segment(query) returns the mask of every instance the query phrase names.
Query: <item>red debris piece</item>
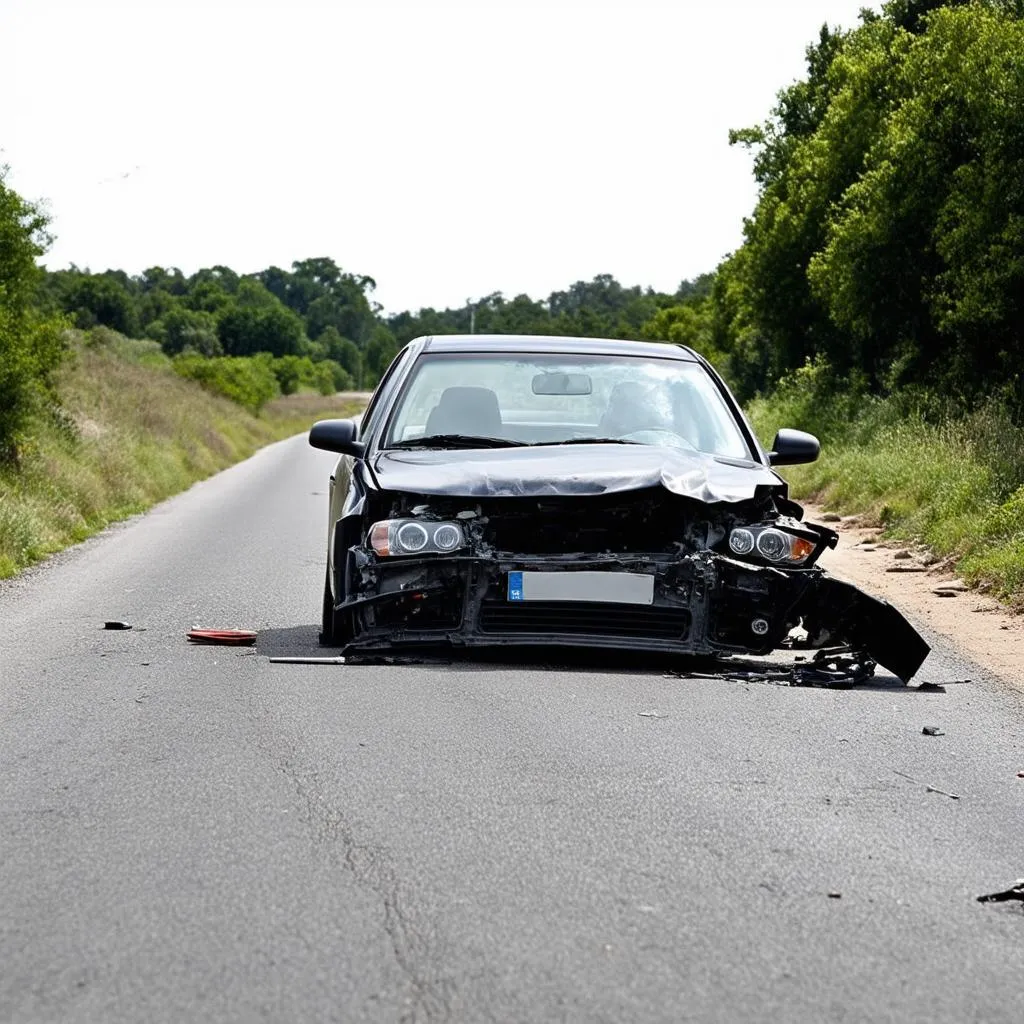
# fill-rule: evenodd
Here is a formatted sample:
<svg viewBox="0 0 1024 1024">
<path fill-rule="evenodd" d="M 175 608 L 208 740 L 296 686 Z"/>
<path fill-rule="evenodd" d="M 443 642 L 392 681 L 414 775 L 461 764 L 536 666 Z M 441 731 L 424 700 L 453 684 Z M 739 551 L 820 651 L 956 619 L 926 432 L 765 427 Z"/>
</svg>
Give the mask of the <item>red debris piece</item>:
<svg viewBox="0 0 1024 1024">
<path fill-rule="evenodd" d="M 193 629 L 187 633 L 188 640 L 196 643 L 226 645 L 253 645 L 257 637 L 257 631 L 234 629 L 225 630 L 221 629 Z"/>
</svg>

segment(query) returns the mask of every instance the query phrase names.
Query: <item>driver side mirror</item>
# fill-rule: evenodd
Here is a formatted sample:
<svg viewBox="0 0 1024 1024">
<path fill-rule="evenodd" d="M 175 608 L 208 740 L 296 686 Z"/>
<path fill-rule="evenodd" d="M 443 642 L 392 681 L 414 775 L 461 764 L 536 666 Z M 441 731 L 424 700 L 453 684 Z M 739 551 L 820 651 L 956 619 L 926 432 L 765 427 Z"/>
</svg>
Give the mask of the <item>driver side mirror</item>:
<svg viewBox="0 0 1024 1024">
<path fill-rule="evenodd" d="M 820 454 L 820 443 L 816 437 L 803 431 L 786 428 L 778 430 L 772 445 L 772 450 L 768 453 L 769 461 L 772 466 L 780 466 L 804 464 L 814 462 Z"/>
<path fill-rule="evenodd" d="M 348 418 L 317 421 L 310 430 L 308 440 L 310 445 L 315 448 L 360 458 L 365 450 L 365 444 L 357 440 L 358 428 L 354 420 Z"/>
</svg>

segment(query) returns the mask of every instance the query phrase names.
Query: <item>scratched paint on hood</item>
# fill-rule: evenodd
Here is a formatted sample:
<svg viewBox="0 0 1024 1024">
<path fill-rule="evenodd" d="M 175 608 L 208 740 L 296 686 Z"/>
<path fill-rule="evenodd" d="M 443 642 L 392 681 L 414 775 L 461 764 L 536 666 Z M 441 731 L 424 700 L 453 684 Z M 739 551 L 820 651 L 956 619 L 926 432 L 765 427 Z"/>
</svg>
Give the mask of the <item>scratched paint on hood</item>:
<svg viewBox="0 0 1024 1024">
<path fill-rule="evenodd" d="M 773 471 L 758 463 L 717 457 L 694 451 L 646 445 L 595 445 L 510 448 L 478 450 L 393 450 L 380 453 L 373 462 L 373 471 L 382 490 L 464 497 L 521 497 L 593 495 L 638 490 L 660 485 L 675 494 L 707 503 L 740 502 L 752 499 L 764 487 L 782 492 L 785 485 Z"/>
</svg>

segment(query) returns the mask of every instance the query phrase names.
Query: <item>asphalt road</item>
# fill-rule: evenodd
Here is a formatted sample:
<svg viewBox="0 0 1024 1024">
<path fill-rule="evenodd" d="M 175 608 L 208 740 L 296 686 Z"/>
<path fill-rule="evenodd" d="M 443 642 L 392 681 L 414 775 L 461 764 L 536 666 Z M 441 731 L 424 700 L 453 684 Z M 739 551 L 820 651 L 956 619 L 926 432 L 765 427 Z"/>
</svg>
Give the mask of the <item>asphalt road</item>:
<svg viewBox="0 0 1024 1024">
<path fill-rule="evenodd" d="M 883 676 L 857 692 L 839 692 L 677 677 L 644 662 L 342 666 L 272 666 L 267 654 L 316 652 L 330 458 L 296 439 L 277 446 L 0 589 L 0 1021 L 942 1021 L 1021 1021 L 1024 989 L 1024 914 L 1019 904 L 979 905 L 976 895 L 1004 888 L 1024 873 L 1024 712 L 1021 699 L 945 648 L 931 658 L 920 678 L 974 680 L 939 693 L 919 693 Z M 257 651 L 190 647 L 183 635 L 193 625 L 260 628 Z M 100 631 L 105 619 L 130 620 L 130 633 Z M 947 735 L 921 735 L 933 723 Z"/>
</svg>

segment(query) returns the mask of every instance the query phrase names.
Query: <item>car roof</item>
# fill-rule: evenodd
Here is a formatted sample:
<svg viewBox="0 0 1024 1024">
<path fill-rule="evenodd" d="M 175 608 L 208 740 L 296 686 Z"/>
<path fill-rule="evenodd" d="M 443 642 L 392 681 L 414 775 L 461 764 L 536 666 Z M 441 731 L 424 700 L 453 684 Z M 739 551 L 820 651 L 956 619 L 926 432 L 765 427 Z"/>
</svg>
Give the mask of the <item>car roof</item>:
<svg viewBox="0 0 1024 1024">
<path fill-rule="evenodd" d="M 465 352 L 562 353 L 601 355 L 624 355 L 698 362 L 697 354 L 683 346 L 666 343 L 611 339 L 553 336 L 473 334 L 459 335 L 426 336 L 417 340 L 423 342 L 423 352 Z"/>
</svg>

